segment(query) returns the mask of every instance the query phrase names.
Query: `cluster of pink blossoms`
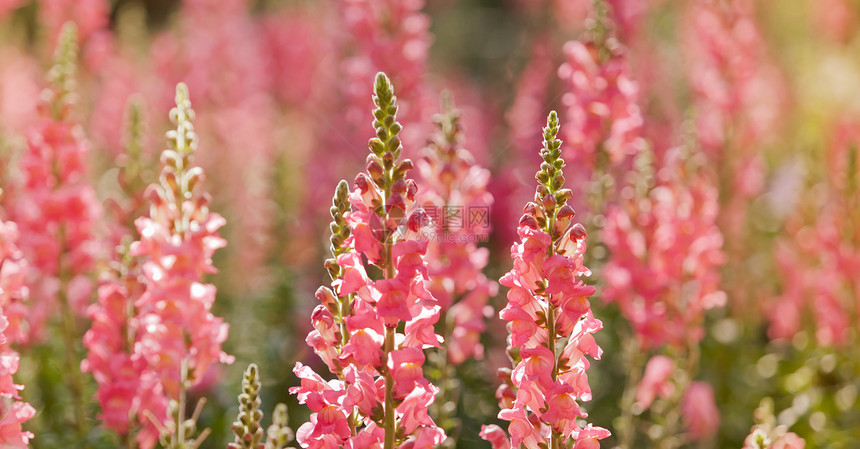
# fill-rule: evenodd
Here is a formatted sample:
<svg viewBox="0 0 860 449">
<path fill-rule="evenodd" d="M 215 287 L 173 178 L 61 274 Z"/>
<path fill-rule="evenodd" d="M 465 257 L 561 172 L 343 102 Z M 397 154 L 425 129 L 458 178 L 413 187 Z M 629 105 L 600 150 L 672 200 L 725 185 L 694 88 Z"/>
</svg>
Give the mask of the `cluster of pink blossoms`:
<svg viewBox="0 0 860 449">
<path fill-rule="evenodd" d="M 612 166 L 620 164 L 627 156 L 637 154 L 645 145 L 640 135 L 643 121 L 638 104 L 638 86 L 629 76 L 624 50 L 618 42 L 610 38 L 603 45 L 593 42 L 570 41 L 563 46 L 567 61 L 559 67 L 558 74 L 567 85 L 567 92 L 562 99 L 566 109 L 565 114 L 568 124 L 566 134 L 571 149 L 568 158 L 579 166 L 590 168 L 596 166 L 598 150 L 605 151 Z"/>
<path fill-rule="evenodd" d="M 686 167 L 696 160 L 685 155 L 679 147 L 668 151 L 655 180 L 649 152 L 642 153 L 637 159 L 631 183 L 621 189 L 622 204 L 610 206 L 607 211 L 603 237 L 610 254 L 602 272 L 607 284 L 602 296 L 608 303 L 617 303 L 622 314 L 629 323 L 640 346 L 645 349 L 658 349 L 667 346 L 684 352 L 704 338 L 704 316 L 706 310 L 725 304 L 726 295 L 720 288 L 719 267 L 726 261 L 722 250 L 723 238 L 716 224 L 718 208 L 717 192 L 709 176 L 698 167 Z M 683 394 L 680 405 L 689 438 L 699 441 L 712 436 L 719 426 L 719 415 L 711 387 L 705 382 L 689 382 L 683 375 L 680 382 L 674 377 L 677 370 L 676 361 L 662 354 L 649 359 L 635 393 L 636 404 L 642 410 L 648 409 L 656 398 L 675 399 L 677 393 Z M 692 371 L 696 366 L 685 366 Z"/>
<path fill-rule="evenodd" d="M 755 18 L 755 3 L 749 0 L 735 0 L 723 2 L 697 0 L 688 3 L 683 33 L 687 59 L 688 77 L 692 83 L 696 112 L 696 137 L 710 161 L 720 166 L 732 188 L 721 194 L 723 201 L 720 226 L 726 237 L 726 248 L 733 258 L 740 258 L 745 251 L 743 234 L 749 202 L 760 194 L 765 184 L 765 161 L 759 148 L 772 136 L 778 135 L 778 127 L 785 110 L 788 96 L 782 74 L 768 56 L 768 49 Z M 732 293 L 734 308 L 748 303 L 744 289 L 736 288 Z"/>
<path fill-rule="evenodd" d="M 150 217 L 141 217 L 135 222 L 141 239 L 132 244 L 129 255 L 140 260 L 140 273 L 132 268 L 123 276 L 104 283 L 99 290 L 99 303 L 89 310 L 94 323 L 84 340 L 90 352 L 82 367 L 93 374 L 99 384 L 97 396 L 102 407 L 102 417 L 108 426 L 121 434 L 125 433 L 135 418 L 144 428 L 136 435 L 141 448 L 152 448 L 160 434 L 153 420 L 166 426 L 168 399 L 180 399 L 182 390 L 199 382 L 213 363 L 231 363 L 233 359 L 222 351 L 221 346 L 227 337 L 228 325 L 210 312 L 215 298 L 215 287 L 202 281 L 204 274 L 216 272 L 211 259 L 214 252 L 226 244 L 216 231 L 224 224 L 224 218 L 208 210 L 208 196 L 198 190 L 203 180 L 203 171 L 192 164 L 197 139 L 191 122 L 194 115 L 185 85 L 178 84 L 176 94 L 176 106 L 169 115 L 178 128 L 168 133 L 170 148 L 162 153 L 163 166 L 159 182 L 150 186 L 146 195 L 151 202 Z"/>
<path fill-rule="evenodd" d="M 850 331 L 860 321 L 857 306 L 860 295 L 860 236 L 856 226 L 860 221 L 860 180 L 857 173 L 860 137 L 855 122 L 846 122 L 838 126 L 833 133 L 834 137 L 827 154 L 828 175 L 826 180 L 820 183 L 821 190 L 808 189 L 814 199 L 805 203 L 817 205 L 809 210 L 798 208 L 789 216 L 786 225 L 786 236 L 777 242 L 776 257 L 784 284 L 781 293 L 768 304 L 770 323 L 769 334 L 771 338 L 789 340 L 808 324 L 813 324 L 817 342 L 824 346 L 838 346 L 850 344 Z M 811 317 L 806 323 L 803 316 Z"/>
<path fill-rule="evenodd" d="M 21 332 L 17 322 L 21 317 L 23 302 L 27 300 L 28 290 L 23 279 L 27 264 L 16 244 L 20 234 L 14 222 L 0 221 L 0 446 L 7 448 L 26 448 L 33 433 L 22 431 L 22 423 L 33 417 L 37 411 L 29 404 L 20 400 L 19 392 L 24 386 L 14 384 L 13 376 L 18 370 L 19 354 L 11 349 L 9 343 L 16 340 L 8 337 Z M 12 321 L 6 317 L 13 317 Z"/>
<path fill-rule="evenodd" d="M 697 136 L 708 156 L 717 156 L 725 144 L 739 146 L 743 155 L 750 157 L 756 145 L 773 133 L 779 119 L 785 95 L 780 73 L 768 59 L 766 44 L 755 20 L 755 4 L 749 0 L 735 0 L 717 3 L 703 0 L 689 2 L 684 31 L 689 62 L 686 66 L 693 84 L 697 109 Z"/>
<path fill-rule="evenodd" d="M 448 360 L 456 366 L 470 358 L 483 359 L 483 347 L 479 340 L 486 327 L 487 305 L 489 298 L 495 295 L 498 287 L 481 272 L 489 260 L 489 250 L 477 246 L 478 239 L 490 233 L 489 214 L 493 198 L 487 191 L 489 171 L 475 164 L 469 151 L 461 146 L 461 132 L 458 112 L 449 108 L 436 118 L 441 130 L 430 143 L 423 158 L 415 164 L 424 187 L 419 200 L 425 211 L 432 211 L 436 214 L 432 229 L 424 238 L 429 242 L 427 251 L 429 282 L 428 289 L 441 307 Z"/>
<path fill-rule="evenodd" d="M 321 286 L 316 295 L 321 303 L 314 311 L 312 318 L 314 328 L 306 340 L 337 378 L 327 382 L 309 367 L 298 363 L 294 370 L 302 384 L 290 390 L 313 411 L 310 420 L 297 430 L 297 441 L 305 448 L 402 448 L 429 449 L 445 440 L 445 432 L 436 426 L 427 413 L 438 389 L 424 378 L 422 367 L 425 360 L 423 349 L 440 346 L 441 338 L 433 330 L 441 309 L 425 285 L 428 273 L 424 259 L 427 243 L 417 239 L 419 230 L 427 215 L 415 204 L 416 184 L 405 176 L 413 163 L 407 159 L 401 160 L 400 124 L 396 122 L 396 98 L 388 78 L 380 72 L 375 80 L 374 121 L 377 137 L 370 141 L 371 154 L 367 158 L 367 171 L 358 175 L 351 193 L 344 182 L 339 185 L 334 201 L 332 251 L 336 258 L 326 263 L 333 280 L 331 288 Z M 378 269 L 384 276 L 378 280 L 370 279 L 368 269 Z M 402 324 L 404 333 L 397 331 Z"/>
<path fill-rule="evenodd" d="M 363 120 L 366 101 L 365 88 L 367 80 L 378 70 L 398 74 L 394 80 L 398 87 L 402 104 L 401 118 L 408 125 L 406 143 L 417 143 L 426 135 L 421 128 L 428 99 L 424 93 L 427 58 L 431 40 L 428 30 L 430 25 L 429 18 L 421 12 L 424 0 L 342 0 L 342 21 L 356 44 L 356 55 L 346 61 L 344 69 L 347 77 L 346 96 L 353 107 L 347 112 L 350 123 L 359 123 Z"/>
<path fill-rule="evenodd" d="M 633 328 L 636 337 L 644 348 L 656 348 L 667 345 L 683 348 L 691 341 L 699 342 L 704 334 L 702 326 L 705 310 L 724 304 L 726 295 L 720 288 L 719 267 L 726 261 L 722 251 L 723 237 L 716 225 L 718 209 L 717 191 L 709 177 L 699 172 L 687 174 L 683 164 L 690 163 L 679 148 L 668 152 L 653 186 L 643 185 L 652 176 L 650 163 L 645 161 L 636 173 L 640 185 L 628 185 L 622 189 L 622 205 L 609 207 L 602 236 L 611 256 L 601 272 L 608 283 L 602 296 L 607 302 L 616 303 Z"/>
<path fill-rule="evenodd" d="M 28 148 L 21 161 L 22 184 L 11 191 L 8 200 L 9 218 L 17 224 L 21 234 L 19 245 L 29 263 L 27 278 L 31 299 L 26 319 L 14 337 L 16 341 L 40 341 L 44 336 L 44 327 L 56 309 L 59 300 L 61 309 L 77 316 L 83 316 L 92 294 L 92 283 L 90 277 L 101 247 L 94 237 L 94 230 L 103 210 L 88 179 L 88 145 L 80 125 L 71 118 L 71 97 L 73 93 L 76 68 L 76 33 L 73 25 L 67 25 L 58 45 L 55 64 L 47 76 L 52 86 L 45 91 L 49 98 L 41 106 L 40 117 L 27 134 Z"/>
<path fill-rule="evenodd" d="M 577 401 L 587 401 L 592 398 L 586 371 L 590 365 L 585 355 L 598 359 L 603 355 L 592 334 L 602 328 L 602 323 L 593 317 L 588 298 L 596 289 L 583 283 L 580 277 L 590 275 L 590 271 L 583 265 L 586 232 L 582 225 L 571 223 L 575 213 L 567 202 L 571 195 L 571 190 L 562 188 L 565 180 L 562 170 L 565 164 L 561 156 L 561 141 L 556 138 L 560 128 L 555 111 L 549 115 L 544 133 L 544 149 L 540 152 L 544 162 L 536 177 L 539 183 L 534 202 L 527 203 L 518 228 L 520 241 L 512 246 L 513 269 L 500 280 L 501 284 L 509 288 L 507 305 L 498 315 L 509 324 L 508 348 L 514 357 L 515 368 L 503 376 L 506 382 L 498 388 L 497 395 L 502 407 L 499 418 L 509 421 L 510 441 L 498 425 L 484 426 L 480 435 L 497 449 L 525 446 L 530 449 L 541 447 L 562 448 L 572 447 L 576 449 L 590 449 L 599 447 L 598 440 L 609 436 L 609 431 L 589 424 L 581 428 L 576 419 L 588 417 Z"/>
</svg>

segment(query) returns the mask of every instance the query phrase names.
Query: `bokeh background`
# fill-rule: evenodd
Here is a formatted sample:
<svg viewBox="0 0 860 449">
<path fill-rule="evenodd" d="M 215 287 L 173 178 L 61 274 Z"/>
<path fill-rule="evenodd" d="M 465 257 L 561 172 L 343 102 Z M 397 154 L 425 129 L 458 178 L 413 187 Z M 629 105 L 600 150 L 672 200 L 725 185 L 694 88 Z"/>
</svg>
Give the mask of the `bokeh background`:
<svg viewBox="0 0 860 449">
<path fill-rule="evenodd" d="M 209 398 L 200 422 L 213 430 L 203 447 L 223 447 L 230 440 L 242 370 L 252 361 L 262 368 L 264 411 L 283 401 L 289 405 L 294 429 L 309 415 L 286 391 L 298 382 L 291 371 L 296 362 L 320 365 L 305 343 L 316 288 L 327 281 L 328 205 L 338 179 L 352 180 L 363 165 L 371 130 L 371 90 L 374 73 L 382 69 L 392 78 L 401 106 L 406 158 L 420 159 L 444 90 L 449 91 L 462 114 L 466 147 L 491 174 L 492 209 L 487 276 L 496 279 L 511 267 L 509 252 L 522 206 L 532 198 L 541 130 L 548 110 L 559 109 L 579 218 L 591 233 L 589 260 L 597 290 L 591 308 L 606 327 L 596 337 L 605 354 L 588 372 L 594 398 L 587 406 L 591 422 L 611 429 L 625 413 L 625 385 L 634 384 L 650 354 L 668 354 L 682 364 L 694 357 L 688 375 L 712 385 L 721 419 L 717 435 L 686 447 L 738 448 L 769 405 L 773 421 L 806 438 L 808 447 L 851 448 L 860 445 L 858 314 L 860 310 L 860 205 L 858 198 L 860 122 L 859 2 L 854 0 L 598 0 L 599 13 L 591 0 L 257 0 L 1 0 L 0 5 L 0 144 L 4 185 L 15 183 L 26 130 L 34 121 L 60 26 L 71 19 L 79 27 L 79 72 L 74 113 L 91 145 L 91 179 L 111 221 L 110 204 L 125 198 L 116 166 L 136 165 L 142 186 L 155 180 L 176 82 L 187 82 L 197 114 L 198 161 L 206 171 L 213 210 L 225 216 L 228 246 L 216 255 L 217 314 L 231 324 L 225 350 L 237 358 L 233 366 L 218 368 L 192 396 Z M 611 205 L 625 205 L 621 184 L 644 177 L 629 149 L 615 165 L 565 133 L 583 95 L 561 66 L 576 66 L 568 41 L 588 42 L 623 63 L 625 101 L 636 106 L 641 119 L 629 144 L 649 149 L 657 178 L 673 148 L 706 173 L 673 187 L 688 192 L 703 186 L 714 194 L 712 221 L 722 234 L 724 261 L 700 267 L 717 278 L 725 305 L 710 308 L 693 327 L 702 329 L 701 344 L 637 346 L 634 327 L 620 305 L 641 292 L 617 292 L 611 302 L 601 296 L 619 279 L 601 275 L 614 256 L 602 233 Z M 51 339 L 46 344 L 23 349 L 19 381 L 28 386 L 22 396 L 40 412 L 24 426 L 36 434 L 32 447 L 115 447 L 117 439 L 95 423 L 83 442 L 68 433 L 70 400 L 63 386 L 64 367 L 55 356 L 63 343 Z M 483 340 L 488 357 L 457 367 L 462 389 L 456 412 L 463 424 L 457 448 L 490 447 L 477 436 L 482 424 L 496 422 L 495 368 L 506 365 L 504 328 L 495 315 L 505 304 L 504 287 L 491 303 L 495 311 Z M 679 411 L 667 405 L 666 415 L 653 409 L 640 417 L 636 447 L 649 447 Z M 141 155 L 128 158 L 128 101 L 142 104 Z M 683 246 L 666 253 L 644 251 L 640 263 L 687 256 Z M 686 281 L 678 280 L 654 295 L 672 295 Z M 95 400 L 85 404 L 95 417 Z M 85 391 L 96 391 L 91 378 Z"/>
</svg>

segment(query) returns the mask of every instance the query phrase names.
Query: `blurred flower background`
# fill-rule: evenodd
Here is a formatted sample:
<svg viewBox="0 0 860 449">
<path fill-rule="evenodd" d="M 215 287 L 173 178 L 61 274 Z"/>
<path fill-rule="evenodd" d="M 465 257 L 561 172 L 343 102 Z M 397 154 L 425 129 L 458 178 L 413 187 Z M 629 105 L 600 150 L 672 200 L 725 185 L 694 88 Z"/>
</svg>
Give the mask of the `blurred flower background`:
<svg viewBox="0 0 860 449">
<path fill-rule="evenodd" d="M 317 287 L 340 275 L 324 260 L 342 255 L 331 233 L 358 226 L 354 217 L 330 229 L 330 202 L 338 182 L 368 169 L 375 74 L 384 70 L 396 90 L 403 156 L 414 161 L 418 203 L 438 226 L 426 251 L 428 288 L 441 307 L 435 332 L 444 338 L 443 352 L 428 352 L 424 375 L 440 388 L 430 414 L 449 437 L 442 447 L 483 448 L 482 425 L 499 424 L 499 405 L 514 399 L 510 367 L 505 320 L 515 334 L 520 318 L 498 316 L 515 294 L 494 282 L 511 270 L 511 244 L 523 237 L 522 207 L 534 199 L 535 174 L 541 167 L 541 130 L 551 109 L 558 111 L 569 203 L 587 232 L 582 280 L 594 287 L 589 312 L 604 324 L 590 353 L 585 392 L 576 390 L 589 422 L 612 432 L 602 447 L 796 448 L 852 448 L 860 446 L 860 102 L 860 1 L 848 0 L 35 0 L 0 0 L 0 303 L 4 315 L 0 434 L 33 447 L 153 447 L 169 416 L 190 416 L 203 397 L 195 427 L 211 429 L 200 448 L 224 447 L 232 441 L 237 393 L 258 391 L 265 411 L 287 403 L 290 428 L 299 429 L 311 413 L 287 391 L 301 382 L 292 369 L 298 363 L 325 371 L 309 332 L 320 332 Z"/>
</svg>

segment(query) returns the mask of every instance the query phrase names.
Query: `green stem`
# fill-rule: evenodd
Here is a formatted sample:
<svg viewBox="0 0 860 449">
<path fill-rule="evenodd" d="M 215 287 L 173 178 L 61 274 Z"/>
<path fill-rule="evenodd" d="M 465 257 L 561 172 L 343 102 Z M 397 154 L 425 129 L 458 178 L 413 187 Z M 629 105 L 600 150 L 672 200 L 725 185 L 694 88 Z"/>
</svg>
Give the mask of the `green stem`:
<svg viewBox="0 0 860 449">
<path fill-rule="evenodd" d="M 185 446 L 185 428 L 184 424 L 185 420 L 186 392 L 187 368 L 187 359 L 183 358 L 181 365 L 181 375 L 177 416 L 175 439 L 174 441 L 173 448 L 178 449 Z"/>
<path fill-rule="evenodd" d="M 76 363 L 78 359 L 74 356 L 77 352 L 74 343 L 78 337 L 76 332 L 74 318 L 65 293 L 66 283 L 62 281 L 60 291 L 60 295 L 59 299 L 61 303 L 63 319 L 62 327 L 64 344 L 65 359 L 67 364 L 68 374 L 66 377 L 69 389 L 71 393 L 75 414 L 76 430 L 79 437 L 84 436 L 86 432 L 85 415 L 83 404 L 83 383 L 80 374 L 80 368 Z"/>
<path fill-rule="evenodd" d="M 394 381 L 390 372 L 386 368 L 385 373 L 385 407 L 384 426 L 385 430 L 384 449 L 395 449 L 395 438 L 396 428 L 393 392 L 393 387 Z M 388 354 L 394 349 L 395 328 L 386 327 L 385 331 L 384 352 L 384 356 L 387 361 Z"/>
<path fill-rule="evenodd" d="M 628 342 L 622 346 L 622 360 L 627 372 L 630 376 L 626 384 L 621 400 L 621 408 L 620 425 L 616 425 L 619 441 L 619 447 L 622 449 L 627 449 L 631 448 L 635 439 L 635 433 L 636 417 L 634 416 L 632 408 L 635 401 L 635 389 L 638 384 L 642 374 L 642 355 L 644 355 L 638 346 L 638 343 L 631 337 L 621 340 Z"/>
<path fill-rule="evenodd" d="M 558 357 L 556 353 L 556 337 L 555 314 L 555 308 L 550 301 L 548 302 L 547 315 L 547 330 L 548 334 L 547 345 L 553 356 L 552 380 L 556 383 L 558 376 Z M 560 441 L 561 433 L 553 428 L 550 443 L 550 449 L 558 449 Z"/>
<path fill-rule="evenodd" d="M 383 349 L 383 359 L 385 378 L 385 384 L 384 425 L 385 430 L 384 449 L 395 449 L 395 444 L 396 424 L 393 393 L 394 379 L 387 367 L 387 362 L 389 355 L 394 349 L 396 328 L 385 326 L 385 337 Z M 385 260 L 385 278 L 390 279 L 394 278 L 395 272 L 392 255 L 392 244 L 390 241 L 391 236 L 385 235 L 385 243 L 384 252 Z M 390 189 L 386 184 L 386 200 L 388 197 Z"/>
<path fill-rule="evenodd" d="M 75 415 L 76 430 L 78 437 L 83 437 L 86 432 L 86 416 L 83 404 L 83 381 L 81 374 L 80 367 L 77 363 L 75 343 L 80 337 L 77 332 L 75 320 L 68 299 L 66 291 L 68 284 L 68 276 L 64 270 L 63 257 L 65 253 L 65 226 L 60 226 L 59 235 L 60 248 L 58 264 L 58 277 L 60 284 L 58 299 L 60 303 L 62 318 L 62 329 L 64 349 L 64 357 L 67 365 L 68 373 L 66 377 L 68 387 L 71 394 Z"/>
</svg>

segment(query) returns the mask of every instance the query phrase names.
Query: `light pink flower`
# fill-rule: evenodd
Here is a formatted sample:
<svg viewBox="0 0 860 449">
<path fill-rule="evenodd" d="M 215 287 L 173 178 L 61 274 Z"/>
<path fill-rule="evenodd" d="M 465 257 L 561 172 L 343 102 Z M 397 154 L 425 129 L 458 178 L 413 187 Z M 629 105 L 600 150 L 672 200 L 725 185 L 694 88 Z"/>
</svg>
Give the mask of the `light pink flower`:
<svg viewBox="0 0 860 449">
<path fill-rule="evenodd" d="M 520 240 L 512 246 L 513 269 L 500 279 L 501 284 L 509 288 L 507 305 L 500 313 L 501 318 L 510 323 L 509 351 L 519 349 L 517 360 L 511 373 L 499 371 L 505 383 L 496 393 L 502 407 L 499 418 L 510 422 L 508 429 L 511 447 L 524 446 L 531 449 L 548 444 L 550 439 L 564 441 L 571 437 L 579 447 L 590 447 L 594 438 L 604 438 L 610 434 L 603 429 L 593 433 L 580 426 L 577 420 L 586 416 L 577 401 L 588 401 L 592 397 L 586 374 L 589 364 L 586 354 L 596 359 L 603 354 L 591 335 L 602 328 L 602 323 L 594 318 L 583 295 L 592 294 L 594 289 L 586 286 L 580 278 L 591 273 L 583 265 L 585 246 L 585 232 L 582 226 L 571 223 L 572 209 L 566 204 L 571 192 L 563 188 L 563 174 L 554 167 L 565 166 L 561 156 L 561 142 L 556 139 L 559 129 L 557 114 L 552 112 L 544 129 L 544 149 L 540 152 L 545 162 L 536 176 L 539 182 L 533 203 L 528 203 L 518 228 Z M 484 428 L 482 438 L 491 439 L 494 447 L 503 447 L 507 445 L 494 428 Z M 560 307 L 570 302 L 571 298 L 580 298 L 579 307 Z M 558 346 L 565 347 L 559 354 Z"/>
<path fill-rule="evenodd" d="M 337 378 L 326 383 L 309 368 L 299 363 L 294 370 L 302 380 L 302 386 L 290 390 L 313 411 L 309 422 L 302 425 L 297 432 L 297 441 L 305 448 L 360 448 L 379 447 L 385 437 L 397 432 L 405 448 L 428 448 L 440 444 L 446 433 L 428 416 L 428 408 L 435 400 L 438 389 L 423 377 L 424 347 L 438 346 L 441 339 L 432 328 L 438 320 L 440 307 L 426 285 L 429 270 L 425 261 L 427 242 L 417 240 L 419 228 L 426 218 L 416 201 L 417 185 L 405 175 L 412 166 L 411 160 L 399 160 L 402 149 L 398 136 L 400 126 L 395 120 L 393 91 L 387 76 L 377 75 L 374 95 L 377 138 L 371 140 L 366 172 L 358 174 L 351 190 L 345 180 L 339 184 L 332 202 L 331 249 L 333 258 L 325 263 L 332 278 L 331 289 L 323 287 L 316 294 L 321 303 L 313 317 L 314 329 L 307 340 Z M 367 274 L 371 264 L 383 272 L 383 278 L 374 281 Z M 339 329 L 331 329 L 335 322 Z"/>
<path fill-rule="evenodd" d="M 655 398 L 660 397 L 665 399 L 671 396 L 675 390 L 674 384 L 670 381 L 671 377 L 675 371 L 676 367 L 675 361 L 664 355 L 657 355 L 650 358 L 646 365 L 643 377 L 636 389 L 636 402 L 642 406 L 643 410 L 649 408 Z"/>
<path fill-rule="evenodd" d="M 21 280 L 20 268 L 27 266 L 15 244 L 19 234 L 14 223 L 7 221 L 0 221 L 0 446 L 12 448 L 26 448 L 33 434 L 22 430 L 22 423 L 33 417 L 37 411 L 28 403 L 20 401 L 19 391 L 25 387 L 14 383 L 13 376 L 18 370 L 19 354 L 9 347 L 10 340 L 5 333 L 10 330 L 10 323 L 4 313 L 4 309 L 19 307 L 27 298 L 28 290 Z"/>
<path fill-rule="evenodd" d="M 682 402 L 681 408 L 689 436 L 693 441 L 701 441 L 711 437 L 715 434 L 719 427 L 720 421 L 720 413 L 715 404 L 714 393 L 710 385 L 704 382 L 697 381 L 691 383 L 685 392 Z"/>
<path fill-rule="evenodd" d="M 602 272 L 608 281 L 603 297 L 609 302 L 617 303 L 623 315 L 632 325 L 636 336 L 644 347 L 658 347 L 666 344 L 683 348 L 691 338 L 697 341 L 704 337 L 702 325 L 705 311 L 725 304 L 725 293 L 721 291 L 719 267 L 725 262 L 722 234 L 716 224 L 719 208 L 716 188 L 711 178 L 701 171 L 686 172 L 679 149 L 667 153 L 665 162 L 658 166 L 661 174 L 655 187 L 643 190 L 632 185 L 624 187 L 632 194 L 619 205 L 610 206 L 602 235 L 611 255 Z"/>
</svg>

